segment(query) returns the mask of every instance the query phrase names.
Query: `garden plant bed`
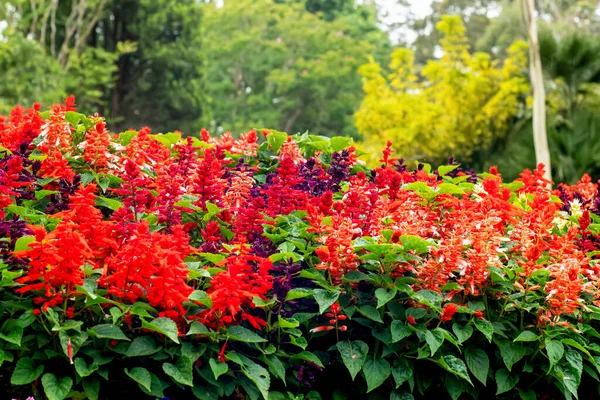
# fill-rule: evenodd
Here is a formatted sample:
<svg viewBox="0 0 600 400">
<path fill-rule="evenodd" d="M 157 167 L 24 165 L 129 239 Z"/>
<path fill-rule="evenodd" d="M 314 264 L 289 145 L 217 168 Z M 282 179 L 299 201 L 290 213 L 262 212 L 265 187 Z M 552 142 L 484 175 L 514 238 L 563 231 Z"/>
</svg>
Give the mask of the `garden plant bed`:
<svg viewBox="0 0 600 400">
<path fill-rule="evenodd" d="M 77 114 L 72 97 L 48 110 L 15 108 L 0 126 L 0 309 L 0 392 L 5 398 L 68 399 L 158 398 L 183 399 L 361 399 L 490 398 L 534 400 L 597 396 L 600 367 L 599 301 L 600 201 L 598 186 L 586 175 L 575 186 L 559 185 L 550 190 L 541 166 L 513 182 L 504 182 L 495 167 L 485 174 L 463 171 L 459 165 L 406 164 L 392 156 L 391 144 L 384 149 L 379 168 L 371 169 L 360 162 L 349 138 L 252 130 L 235 139 L 229 134 L 214 138 L 204 129 L 198 137 L 182 137 L 181 133 L 152 134 L 148 128 L 116 134 L 109 132 L 102 117 Z"/>
</svg>

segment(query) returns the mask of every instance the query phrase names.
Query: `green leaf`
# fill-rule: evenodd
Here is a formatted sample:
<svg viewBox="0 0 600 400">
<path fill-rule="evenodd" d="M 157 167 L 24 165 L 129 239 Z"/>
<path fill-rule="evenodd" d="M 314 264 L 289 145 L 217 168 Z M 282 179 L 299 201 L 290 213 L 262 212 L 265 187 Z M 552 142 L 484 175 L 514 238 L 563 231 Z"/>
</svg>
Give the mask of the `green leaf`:
<svg viewBox="0 0 600 400">
<path fill-rule="evenodd" d="M 438 172 L 440 176 L 444 176 L 448 174 L 450 172 L 454 170 L 460 166 L 458 165 L 443 165 L 438 167 Z"/>
<path fill-rule="evenodd" d="M 581 354 L 574 350 L 570 349 L 566 351 L 566 359 L 570 367 L 576 374 L 577 379 L 576 381 L 578 385 L 581 380 L 583 369 L 583 362 Z"/>
<path fill-rule="evenodd" d="M 367 394 L 373 390 L 382 385 L 385 380 L 389 377 L 391 373 L 391 369 L 390 365 L 388 361 L 384 359 L 378 359 L 376 360 L 368 358 L 364 364 L 362 369 L 365 379 L 367 383 Z"/>
<path fill-rule="evenodd" d="M 330 142 L 332 150 L 336 152 L 343 150 L 348 147 L 352 144 L 352 138 L 343 136 L 337 136 L 330 138 Z"/>
<path fill-rule="evenodd" d="M 378 310 L 374 307 L 370 306 L 363 306 L 356 309 L 362 315 L 374 321 L 379 323 L 383 323 L 383 322 L 380 315 Z"/>
<path fill-rule="evenodd" d="M 550 361 L 550 366 L 551 368 L 558 363 L 564 354 L 564 345 L 560 341 L 547 339 L 545 342 L 546 350 L 548 357 Z"/>
<path fill-rule="evenodd" d="M 522 400 L 537 400 L 537 396 L 535 392 L 531 389 L 523 390 L 525 389 L 520 389 L 519 391 L 519 395 L 521 399 Z"/>
<path fill-rule="evenodd" d="M 127 357 L 134 357 L 145 356 L 149 355 L 154 354 L 160 350 L 160 347 L 156 345 L 154 339 L 148 336 L 142 336 L 135 338 L 129 347 L 125 355 Z"/>
<path fill-rule="evenodd" d="M 498 395 L 509 391 L 515 387 L 519 380 L 519 375 L 512 375 L 507 369 L 503 368 L 497 371 L 495 377 L 496 382 L 497 386 L 497 390 L 496 395 Z"/>
<path fill-rule="evenodd" d="M 299 359 L 311 362 L 321 367 L 324 367 L 320 359 L 314 354 L 308 351 L 303 351 L 299 353 L 292 356 L 291 359 Z"/>
<path fill-rule="evenodd" d="M 36 240 L 34 236 L 23 236 L 19 238 L 18 238 L 15 244 L 15 250 L 14 248 L 15 253 L 17 251 L 30 250 L 29 244 L 35 241 Z"/>
<path fill-rule="evenodd" d="M 21 346 L 21 341 L 24 333 L 23 328 L 22 328 L 18 326 L 15 326 L 7 333 L 0 332 L 0 339 L 2 339 L 6 341 L 7 342 L 14 344 L 18 346 Z"/>
<path fill-rule="evenodd" d="M 95 204 L 98 206 L 108 208 L 111 210 L 115 211 L 123 207 L 123 205 L 120 201 L 100 196 L 98 196 L 95 200 Z"/>
<path fill-rule="evenodd" d="M 209 364 L 214 376 L 215 380 L 218 380 L 219 377 L 227 372 L 229 368 L 227 363 L 225 362 L 220 362 L 214 361 L 216 360 L 212 358 L 209 360 Z"/>
<path fill-rule="evenodd" d="M 176 323 L 172 319 L 164 317 L 154 319 L 152 322 L 147 322 L 144 320 L 142 320 L 142 328 L 151 330 L 162 334 L 166 336 L 179 345 L 178 335 L 178 331 Z"/>
<path fill-rule="evenodd" d="M 92 365 L 88 366 L 85 360 L 79 357 L 75 359 L 74 364 L 75 369 L 77 373 L 80 377 L 86 377 L 90 375 L 96 371 L 99 367 L 97 364 L 93 363 Z"/>
<path fill-rule="evenodd" d="M 394 379 L 396 383 L 396 389 L 400 387 L 404 383 L 410 380 L 414 373 L 414 364 L 405 358 L 401 356 L 396 362 L 395 360 L 392 370 L 392 374 Z"/>
<path fill-rule="evenodd" d="M 434 291 L 428 290 L 420 290 L 411 296 L 414 300 L 422 304 L 437 310 L 440 310 L 441 306 L 442 298 L 440 294 Z"/>
<path fill-rule="evenodd" d="M 37 365 L 31 358 L 22 358 L 18 360 L 14 370 L 11 377 L 10 382 L 13 385 L 24 385 L 29 384 L 36 380 L 42 373 L 44 369 L 44 365 L 42 364 Z"/>
<path fill-rule="evenodd" d="M 375 295 L 378 301 L 377 304 L 377 309 L 381 308 L 383 306 L 391 300 L 396 296 L 397 291 L 395 288 L 391 290 L 386 289 L 382 288 L 378 288 L 375 292 Z"/>
<path fill-rule="evenodd" d="M 270 385 L 270 376 L 267 370 L 261 366 L 255 363 L 247 363 L 242 371 L 256 386 L 259 390 L 265 400 L 269 399 L 268 398 L 268 393 Z"/>
<path fill-rule="evenodd" d="M 120 328 L 114 325 L 110 324 L 100 324 L 88 329 L 88 334 L 89 334 L 98 338 L 114 339 L 118 340 L 122 340 L 131 341 L 125 335 Z"/>
<path fill-rule="evenodd" d="M 262 359 L 267 365 L 271 374 L 277 377 L 286 385 L 285 377 L 286 375 L 285 367 L 278 357 L 272 354 L 265 357 L 264 355 Z"/>
<path fill-rule="evenodd" d="M 487 355 L 484 350 L 478 349 L 468 349 L 465 353 L 465 360 L 468 367 L 472 374 L 473 374 L 485 387 L 490 364 L 489 359 Z"/>
<path fill-rule="evenodd" d="M 187 335 L 202 334 L 210 334 L 210 333 L 207 327 L 198 321 L 194 321 L 191 325 Z"/>
<path fill-rule="evenodd" d="M 49 400 L 62 400 L 66 398 L 68 394 L 71 389 L 73 382 L 70 377 L 64 377 L 58 380 L 55 375 L 50 373 L 46 373 L 41 379 L 43 388 L 45 393 Z"/>
<path fill-rule="evenodd" d="M 405 392 L 400 393 L 396 392 L 392 392 L 390 395 L 390 400 L 414 400 L 414 396 L 411 393 Z"/>
<path fill-rule="evenodd" d="M 411 329 L 403 322 L 398 320 L 394 320 L 391 324 L 392 343 L 395 343 L 411 335 L 412 333 Z"/>
<path fill-rule="evenodd" d="M 285 301 L 288 301 L 303 298 L 308 297 L 313 295 L 313 291 L 309 289 L 303 288 L 294 288 L 294 289 L 289 290 L 286 296 Z"/>
<path fill-rule="evenodd" d="M 369 348 L 367 344 L 362 341 L 359 340 L 352 342 L 341 341 L 337 343 L 337 348 L 342 358 L 344 364 L 348 370 L 353 381 L 362 368 L 366 360 Z"/>
<path fill-rule="evenodd" d="M 431 353 L 432 357 L 439 348 L 440 348 L 444 341 L 444 337 L 443 332 L 439 331 L 437 329 L 433 331 L 428 330 L 425 334 L 425 340 L 429 346 Z"/>
<path fill-rule="evenodd" d="M 135 367 L 129 370 L 125 367 L 125 374 L 137 383 L 143 388 L 150 392 L 152 384 L 152 377 L 149 371 L 142 367 Z"/>
<path fill-rule="evenodd" d="M 97 374 L 92 376 L 84 379 L 82 383 L 84 391 L 87 396 L 89 400 L 99 400 L 100 384 L 100 380 Z"/>
<path fill-rule="evenodd" d="M 252 331 L 246 328 L 239 326 L 229 326 L 227 333 L 228 337 L 234 340 L 244 342 L 251 343 L 255 343 L 266 342 L 267 340 L 258 335 Z"/>
<path fill-rule="evenodd" d="M 327 311 L 328 308 L 338 300 L 340 293 L 339 291 L 328 291 L 321 289 L 314 289 L 313 292 L 313 296 L 319 306 L 319 314 L 322 314 Z"/>
<path fill-rule="evenodd" d="M 83 321 L 69 320 L 65 320 L 61 325 L 57 325 L 52 328 L 52 331 L 60 331 L 75 330 L 79 332 L 80 332 L 80 327 L 83 323 Z"/>
<path fill-rule="evenodd" d="M 500 350 L 501 356 L 508 370 L 511 371 L 514 364 L 520 361 L 527 353 L 527 349 L 523 347 L 519 344 L 516 344 L 504 339 L 498 339 L 494 342 L 496 342 Z"/>
<path fill-rule="evenodd" d="M 271 145 L 273 152 L 277 152 L 281 146 L 287 139 L 288 136 L 287 133 L 274 131 L 269 131 L 271 132 L 267 137 L 267 142 Z"/>
<path fill-rule="evenodd" d="M 444 182 L 439 185 L 436 191 L 436 194 L 457 194 L 459 195 L 464 194 L 464 191 L 458 186 L 450 183 Z"/>
<path fill-rule="evenodd" d="M 298 321 L 293 318 L 289 318 L 289 319 L 284 318 L 279 315 L 278 318 L 278 323 L 279 327 L 285 329 L 292 328 L 296 328 L 300 325 Z"/>
<path fill-rule="evenodd" d="M 192 361 L 189 357 L 183 356 L 177 360 L 175 365 L 168 363 L 164 363 L 162 367 L 164 372 L 169 376 L 175 381 L 184 385 L 193 386 Z"/>
<path fill-rule="evenodd" d="M 515 338 L 513 342 L 529 342 L 538 340 L 539 336 L 534 333 L 535 332 L 527 331 L 523 331 Z"/>
<path fill-rule="evenodd" d="M 458 377 L 463 379 L 473 385 L 468 374 L 467 368 L 464 362 L 460 359 L 452 355 L 446 355 L 439 361 L 444 361 L 440 363 L 445 369 Z"/>
<path fill-rule="evenodd" d="M 404 251 L 408 251 L 413 250 L 419 254 L 428 253 L 428 246 L 433 246 L 434 244 L 420 237 L 416 236 L 407 235 L 403 235 L 400 237 L 400 241 L 403 247 Z"/>
<path fill-rule="evenodd" d="M 463 326 L 457 323 L 455 323 L 451 326 L 453 331 L 457 337 L 458 341 L 458 343 L 462 343 L 467 340 L 472 336 L 473 330 L 472 326 L 470 325 L 465 325 Z"/>
<path fill-rule="evenodd" d="M 488 340 L 491 343 L 494 330 L 493 326 L 491 322 L 486 320 L 474 319 L 474 322 L 475 326 Z"/>
</svg>

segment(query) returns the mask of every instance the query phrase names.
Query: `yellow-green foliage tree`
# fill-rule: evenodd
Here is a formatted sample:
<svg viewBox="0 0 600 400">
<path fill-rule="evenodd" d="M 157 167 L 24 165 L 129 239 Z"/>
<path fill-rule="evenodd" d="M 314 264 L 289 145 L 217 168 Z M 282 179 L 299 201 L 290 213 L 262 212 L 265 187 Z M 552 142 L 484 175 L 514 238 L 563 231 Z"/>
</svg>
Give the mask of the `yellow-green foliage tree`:
<svg viewBox="0 0 600 400">
<path fill-rule="evenodd" d="M 404 48 L 398 48 L 393 52 L 388 72 L 373 60 L 358 69 L 363 78 L 364 100 L 355 115 L 355 122 L 359 132 L 363 134 L 365 148 L 372 152 L 381 148 L 385 142 L 392 141 L 397 152 L 406 159 L 437 160 L 450 156 L 455 156 L 462 160 L 468 159 L 473 151 L 489 144 L 492 139 L 504 136 L 523 103 L 522 99 L 529 93 L 528 83 L 522 74 L 527 64 L 527 44 L 522 41 L 515 42 L 509 49 L 509 56 L 502 64 L 485 53 L 470 54 L 461 17 L 444 16 L 437 26 L 443 37 L 440 42 L 443 55 L 440 60 L 430 60 L 418 75 L 414 60 L 414 51 Z"/>
</svg>

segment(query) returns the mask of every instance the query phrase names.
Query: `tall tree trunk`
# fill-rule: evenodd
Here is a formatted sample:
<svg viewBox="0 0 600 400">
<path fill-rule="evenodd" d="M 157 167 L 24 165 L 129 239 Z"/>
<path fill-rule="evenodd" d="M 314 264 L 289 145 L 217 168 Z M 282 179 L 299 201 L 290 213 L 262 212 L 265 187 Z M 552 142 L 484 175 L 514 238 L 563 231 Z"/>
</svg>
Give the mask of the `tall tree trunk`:
<svg viewBox="0 0 600 400">
<path fill-rule="evenodd" d="M 537 24 L 535 13 L 535 4 L 534 0 L 521 0 L 522 14 L 527 31 L 529 44 L 530 72 L 534 100 L 533 103 L 533 126 L 534 142 L 537 164 L 542 163 L 545 167 L 545 178 L 551 181 L 551 163 L 546 128 L 546 119 L 545 92 L 543 74 L 540 53 Z"/>
</svg>

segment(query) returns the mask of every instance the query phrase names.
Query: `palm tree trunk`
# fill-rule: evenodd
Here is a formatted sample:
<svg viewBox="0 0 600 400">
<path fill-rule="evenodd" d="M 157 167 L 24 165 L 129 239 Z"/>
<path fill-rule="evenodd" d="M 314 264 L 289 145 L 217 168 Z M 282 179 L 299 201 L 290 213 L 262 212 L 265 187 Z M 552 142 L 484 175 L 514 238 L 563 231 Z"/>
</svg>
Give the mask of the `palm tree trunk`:
<svg viewBox="0 0 600 400">
<path fill-rule="evenodd" d="M 535 15 L 535 5 L 534 0 L 521 0 L 522 14 L 527 31 L 529 44 L 530 74 L 534 100 L 533 101 L 533 126 L 534 142 L 537 164 L 542 163 L 545 167 L 545 178 L 551 181 L 551 163 L 546 130 L 546 120 L 545 91 L 538 36 L 537 23 Z"/>
</svg>

